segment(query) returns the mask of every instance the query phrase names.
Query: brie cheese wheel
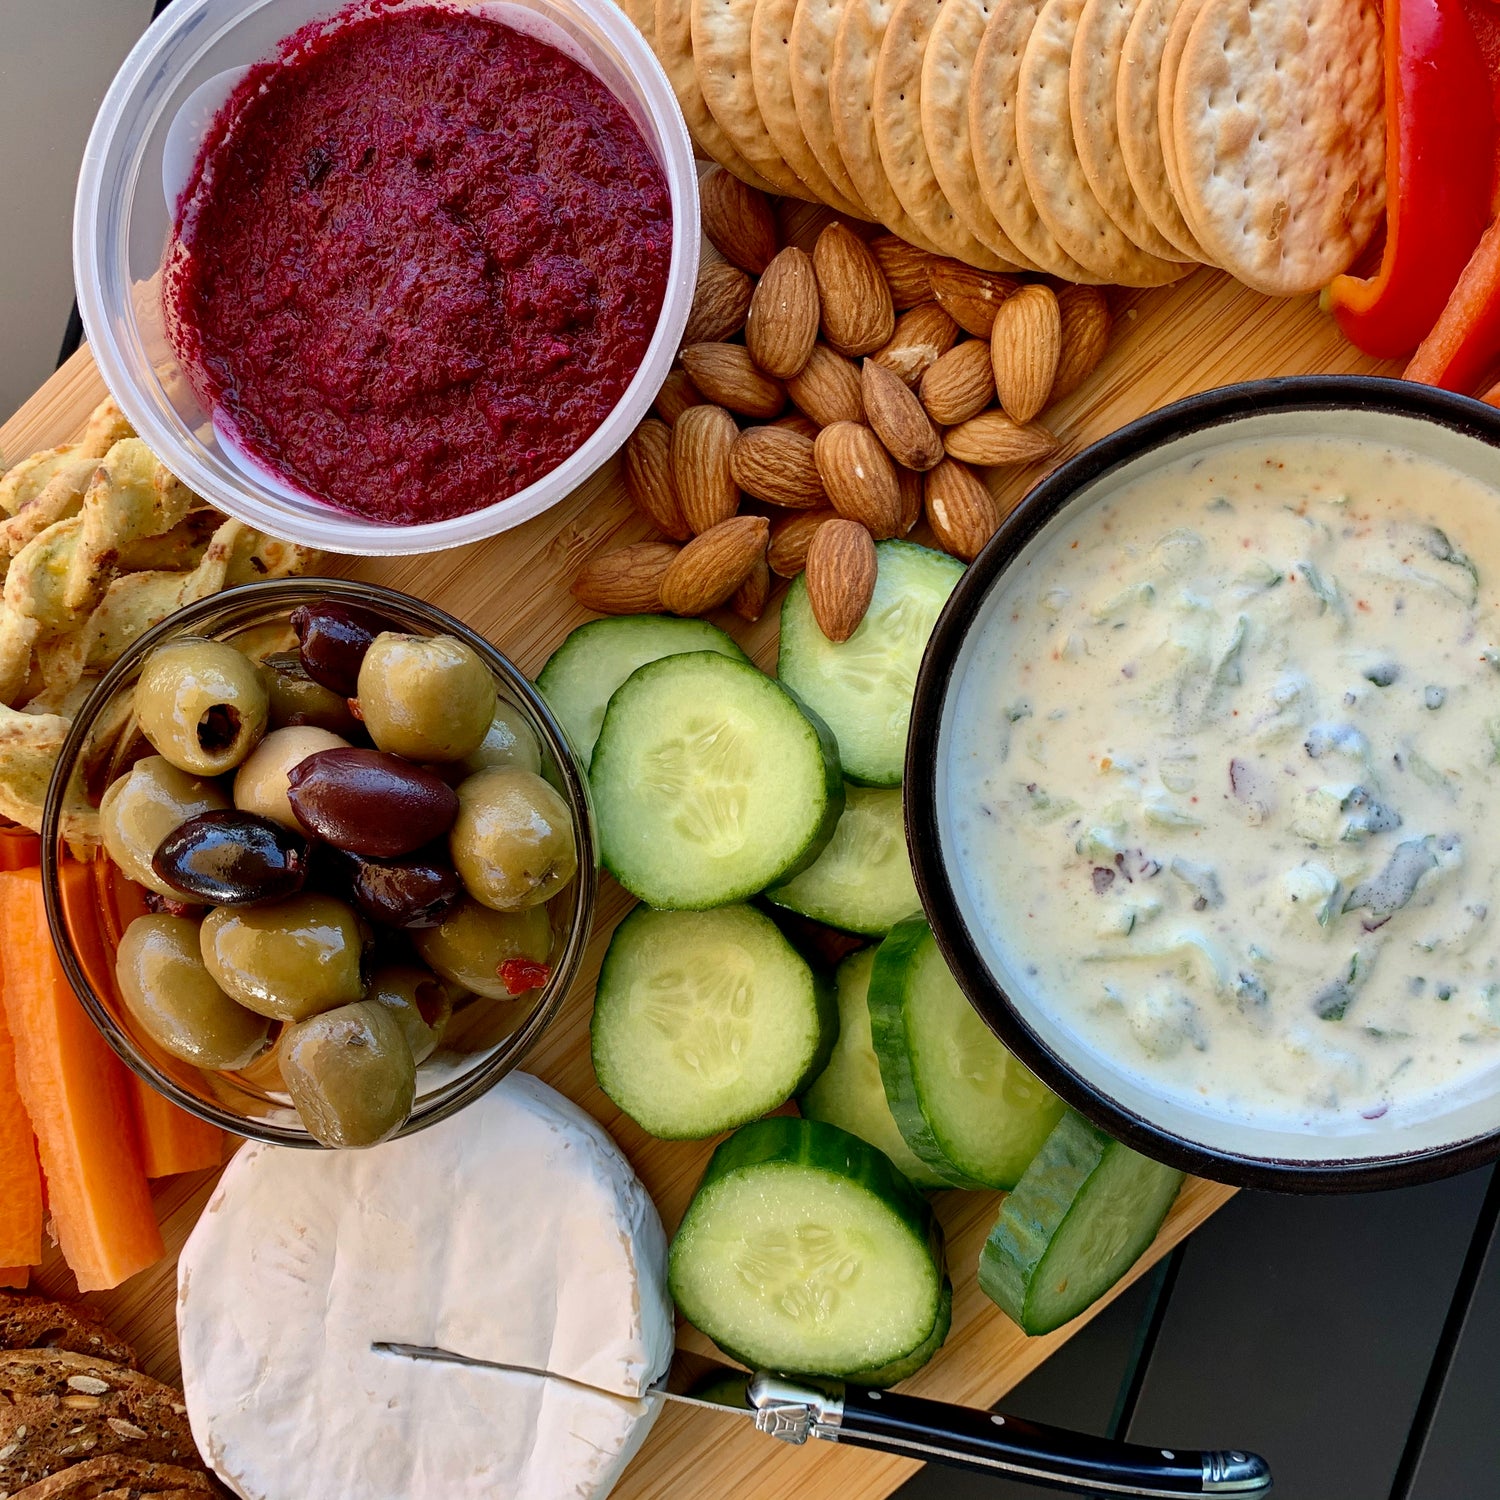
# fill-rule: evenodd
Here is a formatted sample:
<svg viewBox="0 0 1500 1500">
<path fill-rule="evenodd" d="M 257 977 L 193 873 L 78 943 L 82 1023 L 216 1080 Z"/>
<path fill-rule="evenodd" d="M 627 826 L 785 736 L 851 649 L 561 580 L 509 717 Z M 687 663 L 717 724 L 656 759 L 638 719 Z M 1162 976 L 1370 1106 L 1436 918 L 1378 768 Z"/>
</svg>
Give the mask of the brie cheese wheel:
<svg viewBox="0 0 1500 1500">
<path fill-rule="evenodd" d="M 253 1144 L 241 1149 L 226 1171 L 179 1259 L 178 1319 L 183 1379 L 194 1437 L 211 1468 L 244 1500 L 563 1500 L 605 1496 L 650 1428 L 662 1398 L 642 1395 L 670 1364 L 675 1334 L 666 1281 L 666 1239 L 654 1205 L 617 1146 L 592 1118 L 535 1078 L 515 1072 L 463 1112 L 415 1135 L 365 1151 L 310 1151 Z M 555 1379 L 376 1352 L 375 1343 L 408 1344 L 546 1372 Z"/>
</svg>

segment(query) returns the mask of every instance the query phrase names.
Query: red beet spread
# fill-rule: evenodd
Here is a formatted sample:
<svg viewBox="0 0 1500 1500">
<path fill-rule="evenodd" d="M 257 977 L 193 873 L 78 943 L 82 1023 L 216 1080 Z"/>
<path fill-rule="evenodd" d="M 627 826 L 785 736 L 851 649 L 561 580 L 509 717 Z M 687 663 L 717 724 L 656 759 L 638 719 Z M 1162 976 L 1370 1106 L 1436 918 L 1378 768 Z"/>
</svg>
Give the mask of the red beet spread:
<svg viewBox="0 0 1500 1500">
<path fill-rule="evenodd" d="M 439 8 L 364 11 L 340 26 L 297 34 L 275 62 L 254 69 L 219 114 L 185 192 L 167 262 L 165 304 L 173 346 L 204 398 L 258 460 L 302 489 L 360 516 L 393 523 L 458 516 L 513 494 L 555 467 L 588 437 L 616 403 L 643 359 L 663 301 L 671 244 L 670 195 L 661 169 L 622 105 L 600 80 L 556 49 L 481 15 Z"/>
</svg>

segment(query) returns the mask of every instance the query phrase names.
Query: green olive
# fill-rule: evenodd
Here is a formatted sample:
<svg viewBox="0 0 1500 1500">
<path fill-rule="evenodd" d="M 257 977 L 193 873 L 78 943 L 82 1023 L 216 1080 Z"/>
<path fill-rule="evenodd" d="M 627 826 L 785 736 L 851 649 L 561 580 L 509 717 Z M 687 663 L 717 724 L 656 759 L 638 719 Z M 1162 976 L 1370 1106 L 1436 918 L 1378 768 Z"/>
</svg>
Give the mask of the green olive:
<svg viewBox="0 0 1500 1500">
<path fill-rule="evenodd" d="M 181 824 L 202 813 L 228 809 L 229 801 L 216 783 L 188 775 L 160 756 L 149 756 L 108 786 L 100 805 L 100 835 L 109 858 L 130 879 L 157 893 L 182 902 L 191 900 L 155 874 L 150 861 L 163 840 Z"/>
<path fill-rule="evenodd" d="M 380 1004 L 362 1002 L 344 1005 L 288 1027 L 279 1042 L 282 1078 L 306 1129 L 319 1142 L 328 1147 L 367 1147 L 388 1139 L 407 1121 L 415 1098 L 415 1063 L 400 1022 L 394 1011 Z"/>
<path fill-rule="evenodd" d="M 292 811 L 288 797 L 288 780 L 291 769 L 315 752 L 348 746 L 348 742 L 336 734 L 314 726 L 298 726 L 274 730 L 266 736 L 239 768 L 234 781 L 234 804 L 236 808 L 267 818 L 300 834 L 306 832 Z"/>
<path fill-rule="evenodd" d="M 571 882 L 578 867 L 572 819 L 568 805 L 556 790 L 534 773 L 512 768 L 494 768 L 471 776 L 458 786 L 459 814 L 448 836 L 451 858 L 469 894 L 485 905 L 501 911 L 518 910 L 545 902 Z"/>
<path fill-rule="evenodd" d="M 197 923 L 183 917 L 150 914 L 133 920 L 120 940 L 116 960 L 116 978 L 127 1010 L 156 1044 L 174 1056 L 202 1068 L 234 1070 L 249 1065 L 268 1045 L 269 1021 L 235 1003 L 213 980 L 201 958 Z"/>
<path fill-rule="evenodd" d="M 252 907 L 218 907 L 206 917 L 200 930 L 202 958 L 211 976 L 233 999 L 259 1014 L 283 1021 L 299 1021 L 317 1013 L 360 999 L 365 991 L 361 972 L 365 932 L 352 908 L 328 895 L 304 892 L 280 902 Z"/>
<path fill-rule="evenodd" d="M 436 1047 L 453 1011 L 454 997 L 451 987 L 432 972 L 414 965 L 391 965 L 378 970 L 372 978 L 366 999 L 389 1008 L 400 1022 L 416 1063 L 420 1064 L 428 1058 Z"/>
<path fill-rule="evenodd" d="M 236 767 L 249 755 L 265 731 L 269 712 L 268 692 L 260 668 L 230 644 L 197 637 L 183 637 L 155 649 L 146 661 L 135 689 L 135 710 L 143 733 L 154 748 L 178 769 L 197 775 L 220 775 Z"/>
<path fill-rule="evenodd" d="M 472 900 L 463 900 L 438 926 L 414 931 L 411 936 L 423 961 L 437 974 L 469 992 L 491 999 L 514 999 L 498 972 L 501 964 L 509 959 L 522 959 L 537 963 L 549 963 L 552 935 L 546 909 L 540 906 L 516 913 L 496 912 Z"/>
<path fill-rule="evenodd" d="M 269 722 L 273 729 L 302 725 L 317 727 L 348 738 L 358 734 L 359 724 L 345 698 L 310 678 L 296 651 L 269 656 L 261 663 L 267 684 L 269 697 Z"/>
<path fill-rule="evenodd" d="M 495 680 L 482 660 L 468 645 L 450 636 L 421 637 L 387 632 L 376 637 L 365 654 L 358 675 L 358 706 L 367 731 L 378 748 L 419 762 L 461 762 L 481 745 L 493 722 L 496 704 Z"/>
<path fill-rule="evenodd" d="M 493 720 L 479 747 L 463 760 L 463 767 L 470 773 L 497 767 L 514 767 L 536 773 L 540 773 L 541 757 L 537 738 L 520 708 L 502 699 L 497 699 Z"/>
</svg>

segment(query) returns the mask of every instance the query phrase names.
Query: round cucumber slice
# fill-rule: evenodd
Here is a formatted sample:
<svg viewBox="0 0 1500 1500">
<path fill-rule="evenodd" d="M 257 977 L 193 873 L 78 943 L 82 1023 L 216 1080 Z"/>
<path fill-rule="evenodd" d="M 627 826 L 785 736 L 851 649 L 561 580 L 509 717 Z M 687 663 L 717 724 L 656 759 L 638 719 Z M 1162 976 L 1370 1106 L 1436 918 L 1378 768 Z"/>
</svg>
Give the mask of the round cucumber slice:
<svg viewBox="0 0 1500 1500">
<path fill-rule="evenodd" d="M 951 1281 L 945 1277 L 937 1322 L 926 1340 L 908 1355 L 877 1368 L 859 1372 L 846 1377 L 848 1383 L 881 1388 L 892 1386 L 912 1376 L 929 1363 L 945 1341 L 951 1328 L 953 1295 Z"/>
</svg>

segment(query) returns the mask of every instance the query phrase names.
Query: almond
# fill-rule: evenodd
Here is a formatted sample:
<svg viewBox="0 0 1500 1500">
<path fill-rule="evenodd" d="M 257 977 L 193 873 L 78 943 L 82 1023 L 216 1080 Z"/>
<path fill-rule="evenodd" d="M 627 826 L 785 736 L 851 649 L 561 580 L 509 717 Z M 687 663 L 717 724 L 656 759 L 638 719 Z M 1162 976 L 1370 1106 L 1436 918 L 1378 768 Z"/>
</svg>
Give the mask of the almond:
<svg viewBox="0 0 1500 1500">
<path fill-rule="evenodd" d="M 937 424 L 947 426 L 965 421 L 985 410 L 996 398 L 991 355 L 988 343 L 977 338 L 960 343 L 938 358 L 923 374 L 920 384 L 920 397 L 929 417 Z"/>
<path fill-rule="evenodd" d="M 915 386 L 931 365 L 954 345 L 959 330 L 952 317 L 934 301 L 918 304 L 901 316 L 889 341 L 872 356 L 875 362 L 890 369 L 908 385 Z"/>
<path fill-rule="evenodd" d="M 762 559 L 754 564 L 750 573 L 730 598 L 730 607 L 737 616 L 751 623 L 758 621 L 763 614 L 770 595 L 771 583 L 771 574 L 767 563 Z"/>
<path fill-rule="evenodd" d="M 675 493 L 682 514 L 694 535 L 702 533 L 737 514 L 741 495 L 733 477 L 730 455 L 739 431 L 728 412 L 717 406 L 707 405 L 688 409 L 672 430 L 670 453 Z"/>
<path fill-rule="evenodd" d="M 917 471 L 929 469 L 943 458 L 943 441 L 917 398 L 899 377 L 888 368 L 866 358 L 862 370 L 862 394 L 867 421 L 898 465 Z"/>
<path fill-rule="evenodd" d="M 1058 294 L 1061 332 L 1061 352 L 1050 399 L 1058 400 L 1076 390 L 1099 364 L 1107 348 L 1113 320 L 1103 292 L 1098 287 L 1073 285 L 1064 287 Z"/>
<path fill-rule="evenodd" d="M 819 295 L 811 259 L 803 250 L 790 246 L 777 253 L 754 289 L 745 326 L 745 344 L 756 366 L 776 378 L 795 376 L 807 362 L 818 336 L 820 317 Z"/>
<path fill-rule="evenodd" d="M 693 301 L 681 342 L 685 345 L 726 340 L 744 328 L 756 285 L 744 271 L 724 260 L 711 258 L 700 263 Z"/>
<path fill-rule="evenodd" d="M 896 470 L 901 504 L 900 522 L 897 536 L 907 536 L 921 517 L 923 505 L 923 476 L 915 471 L 898 465 Z"/>
<path fill-rule="evenodd" d="M 791 578 L 804 570 L 807 551 L 814 534 L 822 524 L 838 517 L 830 507 L 811 511 L 796 512 L 779 519 L 773 523 L 767 557 L 768 566 L 779 576 Z"/>
<path fill-rule="evenodd" d="M 680 353 L 680 359 L 694 385 L 711 402 L 748 417 L 766 419 L 777 416 L 785 404 L 785 393 L 781 385 L 758 370 L 744 346 L 721 342 L 685 346 Z"/>
<path fill-rule="evenodd" d="M 945 260 L 933 269 L 931 280 L 932 294 L 963 330 L 979 338 L 989 338 L 998 307 L 1018 290 L 1019 283 L 1012 278 L 976 269 L 957 261 Z"/>
<path fill-rule="evenodd" d="M 642 542 L 588 559 L 574 579 L 571 591 L 577 602 L 601 614 L 655 613 L 662 608 L 661 585 L 667 569 L 681 549 L 670 543 Z"/>
<path fill-rule="evenodd" d="M 877 581 L 878 561 L 873 540 L 867 528 L 852 520 L 835 518 L 816 529 L 806 556 L 805 577 L 809 604 L 822 633 L 833 643 L 844 642 L 852 635 L 867 611 Z"/>
<path fill-rule="evenodd" d="M 893 234 L 883 234 L 869 241 L 868 246 L 890 288 L 895 309 L 904 310 L 932 298 L 931 281 L 932 268 L 943 262 L 942 258 L 915 246 Z"/>
<path fill-rule="evenodd" d="M 871 251 L 848 226 L 835 221 L 824 228 L 815 244 L 812 256 L 820 299 L 823 336 L 838 352 L 852 356 L 867 354 L 882 346 L 891 336 L 895 321 L 891 291 Z"/>
<path fill-rule="evenodd" d="M 998 396 L 1005 413 L 1018 423 L 1029 423 L 1045 406 L 1053 386 L 1061 355 L 1061 319 L 1057 297 L 1050 289 L 1039 284 L 1028 285 L 1006 300 L 997 312 L 991 334 L 992 365 Z"/>
<path fill-rule="evenodd" d="M 671 614 L 698 616 L 726 601 L 739 588 L 765 554 L 769 538 L 769 521 L 762 516 L 736 516 L 702 533 L 678 552 L 661 579 L 661 603 Z"/>
<path fill-rule="evenodd" d="M 814 441 L 820 428 L 818 423 L 798 411 L 778 417 L 771 425 L 796 432 Z"/>
<path fill-rule="evenodd" d="M 835 510 L 848 519 L 860 522 L 879 540 L 894 536 L 899 528 L 901 512 L 899 485 L 891 459 L 870 427 L 854 422 L 837 422 L 823 429 L 813 448 L 822 483 Z"/>
<path fill-rule="evenodd" d="M 990 410 L 948 429 L 942 438 L 948 456 L 968 463 L 986 466 L 1028 463 L 1049 457 L 1058 450 L 1059 445 L 1055 435 L 1039 424 L 1019 425 L 999 410 Z"/>
<path fill-rule="evenodd" d="M 952 459 L 946 459 L 924 475 L 924 490 L 927 519 L 941 548 L 967 562 L 974 558 L 998 528 L 1001 518 L 999 506 L 987 488 L 967 466 Z"/>
<path fill-rule="evenodd" d="M 731 471 L 739 488 L 758 500 L 787 508 L 805 509 L 828 504 L 814 457 L 814 440 L 800 433 L 781 426 L 751 427 L 739 433 L 730 452 Z"/>
<path fill-rule="evenodd" d="M 672 429 L 659 419 L 649 418 L 642 422 L 627 441 L 623 464 L 626 491 L 633 504 L 656 528 L 675 540 L 686 541 L 693 533 L 681 510 L 673 480 L 671 451 Z"/>
<path fill-rule="evenodd" d="M 682 412 L 692 406 L 704 404 L 704 398 L 693 385 L 685 370 L 677 366 L 667 376 L 653 404 L 655 411 L 670 426 L 675 424 Z"/>
<path fill-rule="evenodd" d="M 714 166 L 699 181 L 700 212 L 703 231 L 711 243 L 727 261 L 754 276 L 759 276 L 776 254 L 779 242 L 775 218 L 769 197 L 744 183 L 720 166 Z"/>
<path fill-rule="evenodd" d="M 854 363 L 824 344 L 818 343 L 801 372 L 787 381 L 786 390 L 794 404 L 820 428 L 842 421 L 862 421 L 864 416 L 859 373 Z"/>
</svg>

